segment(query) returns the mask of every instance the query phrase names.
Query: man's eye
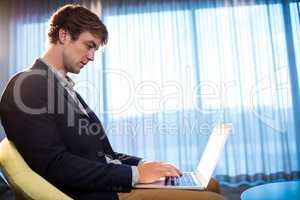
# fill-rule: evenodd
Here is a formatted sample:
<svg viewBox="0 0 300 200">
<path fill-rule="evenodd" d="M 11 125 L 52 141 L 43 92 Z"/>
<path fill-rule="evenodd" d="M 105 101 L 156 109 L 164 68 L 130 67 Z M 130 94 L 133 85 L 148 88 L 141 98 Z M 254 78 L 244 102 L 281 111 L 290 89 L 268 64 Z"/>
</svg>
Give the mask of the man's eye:
<svg viewBox="0 0 300 200">
<path fill-rule="evenodd" d="M 89 49 L 92 49 L 93 47 L 93 45 L 88 44 L 85 46 Z"/>
</svg>

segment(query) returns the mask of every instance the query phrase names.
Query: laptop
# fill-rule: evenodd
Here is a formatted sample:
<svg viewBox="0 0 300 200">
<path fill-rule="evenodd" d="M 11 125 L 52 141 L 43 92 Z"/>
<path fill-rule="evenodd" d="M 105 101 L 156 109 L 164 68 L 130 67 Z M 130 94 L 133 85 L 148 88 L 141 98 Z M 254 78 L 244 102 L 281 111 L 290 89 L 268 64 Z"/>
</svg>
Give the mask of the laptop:
<svg viewBox="0 0 300 200">
<path fill-rule="evenodd" d="M 206 188 L 212 175 L 220 156 L 223 151 L 224 146 L 230 132 L 232 128 L 232 124 L 226 123 L 215 126 L 210 136 L 207 144 L 201 158 L 195 171 L 191 172 L 183 172 L 183 175 L 180 177 L 167 177 L 163 180 L 151 183 L 144 184 L 140 183 L 135 185 L 134 188 L 148 188 L 171 189 L 177 189 L 198 190 L 202 190 Z"/>
</svg>

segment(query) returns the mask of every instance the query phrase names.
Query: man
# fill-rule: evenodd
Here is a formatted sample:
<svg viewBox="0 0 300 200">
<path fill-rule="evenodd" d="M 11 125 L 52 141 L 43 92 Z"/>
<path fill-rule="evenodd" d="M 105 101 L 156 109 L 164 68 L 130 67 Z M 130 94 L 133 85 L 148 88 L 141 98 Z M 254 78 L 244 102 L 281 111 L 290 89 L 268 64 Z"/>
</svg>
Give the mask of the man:
<svg viewBox="0 0 300 200">
<path fill-rule="evenodd" d="M 87 9 L 77 5 L 66 5 L 55 12 L 50 19 L 48 35 L 48 47 L 45 53 L 37 59 L 31 68 L 16 75 L 10 80 L 0 102 L 0 111 L 2 123 L 9 139 L 14 142 L 18 150 L 32 169 L 67 194 L 75 199 L 85 200 L 102 199 L 118 199 L 118 192 L 130 192 L 126 194 L 119 194 L 121 199 L 165 199 L 169 198 L 208 199 L 223 199 L 219 195 L 212 192 L 196 192 L 177 190 L 135 190 L 131 191 L 133 185 L 137 183 L 149 183 L 168 176 L 180 176 L 181 172 L 174 165 L 153 161 L 144 161 L 140 158 L 114 152 L 97 117 L 80 96 L 73 88 L 74 82 L 68 77 L 67 73 L 78 73 L 89 61 L 93 61 L 95 52 L 107 43 L 108 34 L 105 26 L 98 17 Z M 218 191 L 217 181 L 212 180 L 212 184 L 209 186 L 210 190 Z"/>
</svg>

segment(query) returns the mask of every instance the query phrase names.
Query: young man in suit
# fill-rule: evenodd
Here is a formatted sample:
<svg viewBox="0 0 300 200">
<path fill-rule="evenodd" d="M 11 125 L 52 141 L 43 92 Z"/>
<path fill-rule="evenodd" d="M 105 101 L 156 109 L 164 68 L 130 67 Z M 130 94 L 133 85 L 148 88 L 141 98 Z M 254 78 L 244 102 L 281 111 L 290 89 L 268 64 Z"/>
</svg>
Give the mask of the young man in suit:
<svg viewBox="0 0 300 200">
<path fill-rule="evenodd" d="M 184 198 L 191 199 L 223 199 L 220 195 L 213 192 L 197 192 L 178 190 L 132 190 L 132 186 L 137 183 L 148 183 L 156 181 L 167 176 L 180 176 L 181 172 L 174 165 L 155 161 L 144 161 L 140 158 L 115 152 L 112 148 L 98 118 L 74 89 L 74 82 L 68 77 L 66 73 L 79 73 L 89 61 L 93 61 L 95 52 L 106 44 L 108 39 L 107 29 L 97 16 L 87 9 L 78 5 L 67 5 L 57 10 L 52 16 L 49 22 L 48 41 L 48 48 L 42 56 L 38 58 L 30 69 L 19 73 L 10 80 L 2 97 L 0 105 L 0 112 L 2 123 L 9 139 L 15 144 L 18 150 L 32 169 L 67 194 L 75 199 L 85 200 L 102 199 L 169 199 L 180 199 Z M 208 190 L 218 191 L 219 187 L 216 181 L 212 180 Z"/>
</svg>

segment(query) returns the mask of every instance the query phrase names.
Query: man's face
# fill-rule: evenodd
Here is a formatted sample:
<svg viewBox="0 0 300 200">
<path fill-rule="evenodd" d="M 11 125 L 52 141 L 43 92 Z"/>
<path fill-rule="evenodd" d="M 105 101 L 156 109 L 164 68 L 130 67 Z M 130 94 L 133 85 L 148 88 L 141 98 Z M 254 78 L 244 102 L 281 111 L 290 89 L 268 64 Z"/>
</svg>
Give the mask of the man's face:
<svg viewBox="0 0 300 200">
<path fill-rule="evenodd" d="M 65 69 L 66 72 L 74 73 L 78 74 L 83 67 L 90 61 L 93 61 L 95 52 L 99 47 L 101 43 L 101 40 L 93 35 L 89 32 L 84 32 L 79 35 L 79 36 L 77 40 L 71 40 L 71 39 L 70 35 L 68 35 L 63 51 L 63 65 Z"/>
</svg>

